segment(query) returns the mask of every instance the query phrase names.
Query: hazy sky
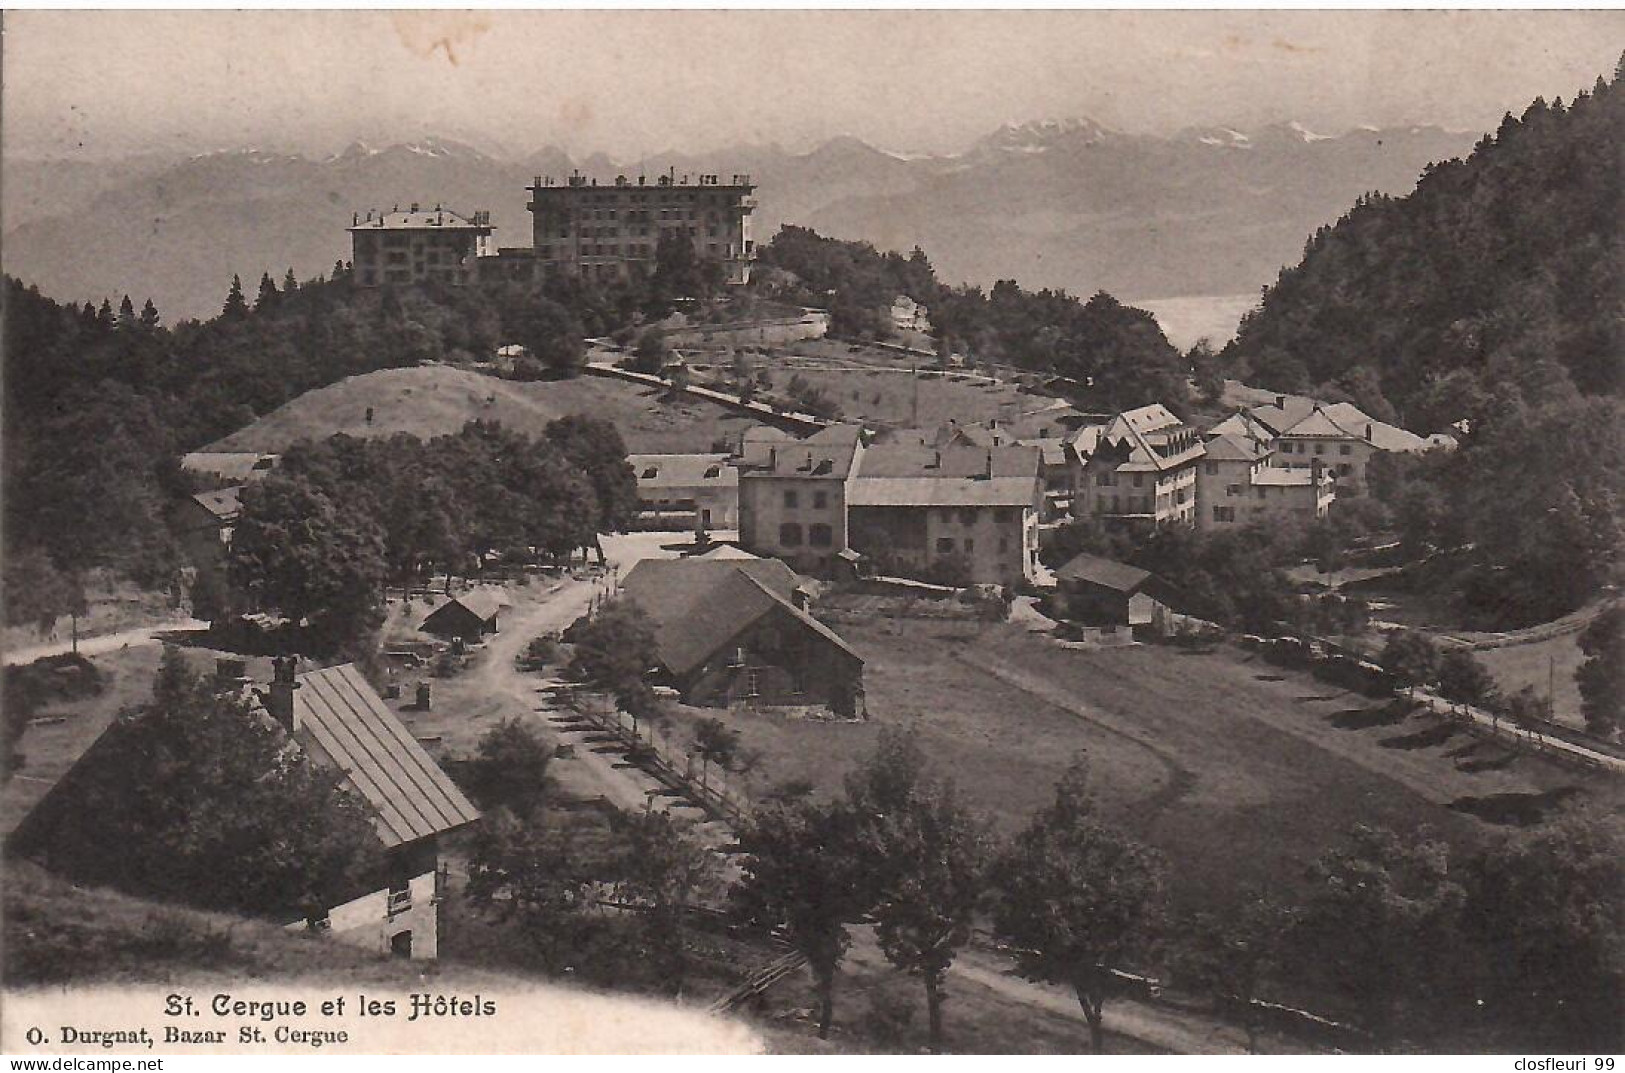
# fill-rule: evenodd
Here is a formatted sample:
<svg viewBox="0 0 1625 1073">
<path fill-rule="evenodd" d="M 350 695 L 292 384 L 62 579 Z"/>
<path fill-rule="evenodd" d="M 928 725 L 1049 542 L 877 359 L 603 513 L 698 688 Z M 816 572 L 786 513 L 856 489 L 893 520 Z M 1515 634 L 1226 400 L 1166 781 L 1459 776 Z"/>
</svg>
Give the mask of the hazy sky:
<svg viewBox="0 0 1625 1073">
<path fill-rule="evenodd" d="M 598 149 L 624 159 L 668 149 L 701 151 L 744 141 L 775 141 L 798 150 L 843 133 L 895 150 L 956 151 L 1004 121 L 1082 115 L 1128 131 L 1164 133 L 1194 124 L 1254 125 L 1291 119 L 1334 133 L 1362 123 L 1487 129 L 1537 95 L 1568 97 L 1614 67 L 1625 41 L 1625 13 L 1527 12 L 703 12 L 12 12 L 5 13 L 3 131 L 7 153 L 101 157 L 151 147 L 191 151 L 248 146 L 329 152 L 356 138 L 387 142 L 435 134 L 526 152 L 552 142 L 580 155 Z"/>
</svg>

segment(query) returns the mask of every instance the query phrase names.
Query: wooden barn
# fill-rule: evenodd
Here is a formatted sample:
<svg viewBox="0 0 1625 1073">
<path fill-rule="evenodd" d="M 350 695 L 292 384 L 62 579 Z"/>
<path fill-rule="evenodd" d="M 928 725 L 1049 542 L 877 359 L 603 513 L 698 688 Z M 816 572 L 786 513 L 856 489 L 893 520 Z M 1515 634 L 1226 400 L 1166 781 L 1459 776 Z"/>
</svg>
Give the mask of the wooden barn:
<svg viewBox="0 0 1625 1073">
<path fill-rule="evenodd" d="M 691 559 L 641 561 L 623 580 L 624 595 L 649 618 L 654 629 L 662 673 L 688 703 L 702 706 L 761 705 L 822 705 L 843 716 L 863 714 L 862 659 L 835 632 L 808 613 L 799 577 L 779 560 Z"/>
<path fill-rule="evenodd" d="M 500 611 L 507 605 L 501 596 L 490 590 L 481 589 L 462 594 L 446 602 L 424 619 L 419 628 L 424 632 L 447 639 L 457 639 L 465 641 L 476 641 L 489 634 L 498 632 Z"/>
<path fill-rule="evenodd" d="M 1052 604 L 1059 616 L 1091 626 L 1151 626 L 1168 608 L 1169 587 L 1150 572 L 1122 563 L 1084 553 L 1077 556 L 1055 571 L 1057 590 Z"/>
</svg>

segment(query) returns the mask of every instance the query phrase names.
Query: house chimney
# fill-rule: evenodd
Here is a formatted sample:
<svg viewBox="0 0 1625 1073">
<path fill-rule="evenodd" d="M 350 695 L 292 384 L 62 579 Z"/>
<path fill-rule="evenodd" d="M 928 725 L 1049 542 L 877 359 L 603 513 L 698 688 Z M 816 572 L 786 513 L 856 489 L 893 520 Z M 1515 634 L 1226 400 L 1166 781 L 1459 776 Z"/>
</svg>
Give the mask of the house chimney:
<svg viewBox="0 0 1625 1073">
<path fill-rule="evenodd" d="M 247 664 L 245 659 L 230 657 L 219 657 L 216 661 L 215 688 L 217 692 L 238 692 L 247 678 L 246 670 Z"/>
<path fill-rule="evenodd" d="M 985 476 L 990 480 L 993 474 L 993 452 L 990 448 L 986 454 L 986 467 Z"/>
<path fill-rule="evenodd" d="M 416 213 L 420 211 L 420 204 L 416 202 L 412 202 L 410 208 L 411 213 Z"/>
<path fill-rule="evenodd" d="M 1284 409 L 1287 402 L 1287 396 L 1283 394 L 1278 394 L 1276 397 L 1276 404 L 1277 408 Z"/>
<path fill-rule="evenodd" d="M 1373 426 L 1371 423 L 1367 423 L 1365 427 L 1365 439 L 1369 442 L 1371 442 L 1373 438 Z"/>
<path fill-rule="evenodd" d="M 791 591 L 791 600 L 794 607 L 800 611 L 807 612 L 809 608 L 809 595 L 805 589 L 798 586 Z"/>
<path fill-rule="evenodd" d="M 294 691 L 300 687 L 295 679 L 297 660 L 296 656 L 276 657 L 273 661 L 273 678 L 268 690 L 261 694 L 262 701 L 269 714 L 291 734 L 298 730 L 295 716 Z"/>
</svg>

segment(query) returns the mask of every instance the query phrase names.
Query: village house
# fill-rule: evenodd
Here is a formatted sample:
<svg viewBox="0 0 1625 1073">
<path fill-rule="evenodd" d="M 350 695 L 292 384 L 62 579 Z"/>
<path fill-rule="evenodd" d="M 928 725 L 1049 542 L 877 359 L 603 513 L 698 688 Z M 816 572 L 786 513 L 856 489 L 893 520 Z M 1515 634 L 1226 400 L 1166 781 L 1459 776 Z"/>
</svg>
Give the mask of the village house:
<svg viewBox="0 0 1625 1073">
<path fill-rule="evenodd" d="M 866 447 L 856 426 L 835 426 L 800 441 L 772 436 L 745 437 L 740 464 L 740 544 L 752 553 L 780 558 L 802 572 L 826 575 L 861 556 L 871 571 L 899 570 L 915 574 L 963 575 L 961 583 L 1013 585 L 1032 580 L 1036 569 L 1037 525 L 1044 508 L 1040 449 L 1000 443 L 1003 435 L 984 427 L 949 424 L 930 436 L 930 445 L 911 438 Z"/>
<path fill-rule="evenodd" d="M 1104 627 L 1144 627 L 1153 625 L 1168 612 L 1169 587 L 1149 571 L 1086 553 L 1079 554 L 1055 571 L 1056 591 L 1051 598 L 1051 605 L 1057 615 L 1086 625 Z"/>
<path fill-rule="evenodd" d="M 730 557 L 641 561 L 622 579 L 622 594 L 648 617 L 653 627 L 662 677 L 680 692 L 686 703 L 703 706 L 748 706 L 820 705 L 847 717 L 863 713 L 862 659 L 832 630 L 807 611 L 807 597 L 794 571 L 776 559 Z"/>
<path fill-rule="evenodd" d="M 480 814 L 350 663 L 296 675 L 294 658 L 277 659 L 270 688 L 256 694 L 261 706 L 317 763 L 344 773 L 343 785 L 365 801 L 374 818 L 374 827 L 385 848 L 384 873 L 369 891 L 328 909 L 326 916 L 299 923 L 325 931 L 347 943 L 415 959 L 435 959 L 438 954 L 438 922 L 444 875 L 440 867 L 440 838 L 477 820 Z"/>
<path fill-rule="evenodd" d="M 847 493 L 864 447 L 857 426 L 834 426 L 799 441 L 779 432 L 748 430 L 743 438 L 738 480 L 740 545 L 754 554 L 781 559 L 802 573 L 827 573 L 836 566 L 838 554 L 849 548 L 847 528 Z"/>
<path fill-rule="evenodd" d="M 384 851 L 382 865 L 349 896 L 315 916 L 284 919 L 290 928 L 321 930 L 346 943 L 414 959 L 434 959 L 438 952 L 438 908 L 441 895 L 440 838 L 480 818 L 475 808 L 393 714 L 352 664 L 298 674 L 293 657 L 274 660 L 273 679 L 265 690 L 249 693 L 241 659 L 223 659 L 219 664 L 215 688 L 223 695 L 245 698 L 251 712 L 279 728 L 289 747 L 302 750 L 318 765 L 342 773 L 340 783 L 366 806 Z M 84 807 L 84 800 L 120 784 L 121 772 L 146 759 L 125 749 L 125 722 L 115 719 L 37 803 L 12 834 L 7 848 L 69 878 L 84 882 L 117 884 L 126 867 L 97 834 L 96 815 Z"/>
<path fill-rule="evenodd" d="M 899 331 L 913 331 L 926 332 L 930 330 L 928 311 L 924 305 L 905 295 L 899 295 L 890 306 L 890 316 L 894 327 Z"/>
<path fill-rule="evenodd" d="M 876 446 L 864 452 L 847 494 L 850 547 L 880 570 L 904 568 L 910 574 L 955 576 L 954 583 L 1012 585 L 1032 580 L 1036 567 L 1037 525 L 1043 505 L 1039 450 L 1020 446 L 979 447 L 960 445 L 938 448 L 893 444 Z"/>
<path fill-rule="evenodd" d="M 229 576 L 229 554 L 233 532 L 241 510 L 240 497 L 241 485 L 196 494 L 181 500 L 169 512 L 169 524 L 186 558 L 195 568 L 200 579 L 206 575 L 215 592 L 224 594 L 231 591 Z"/>
<path fill-rule="evenodd" d="M 1209 435 L 1235 434 L 1267 440 L 1276 453 L 1278 466 L 1307 470 L 1317 460 L 1334 474 L 1345 494 L 1359 494 L 1367 486 L 1366 473 L 1370 458 L 1378 452 L 1392 451 L 1412 453 L 1424 451 L 1435 444 L 1402 428 L 1373 419 L 1351 403 L 1323 404 L 1311 398 L 1279 394 L 1272 405 L 1261 406 L 1233 415 L 1209 430 Z"/>
<path fill-rule="evenodd" d="M 727 454 L 634 454 L 627 457 L 636 478 L 640 509 L 636 527 L 649 530 L 732 529 L 738 526 L 739 472 Z"/>
<path fill-rule="evenodd" d="M 419 627 L 420 631 L 444 638 L 472 642 L 499 631 L 499 613 L 508 603 L 499 593 L 490 589 L 475 589 L 448 600 L 426 617 Z"/>
<path fill-rule="evenodd" d="M 1335 496 L 1335 481 L 1329 468 L 1314 460 L 1309 468 L 1288 468 L 1276 464 L 1275 452 L 1267 443 L 1231 433 L 1210 437 L 1197 476 L 1197 528 L 1203 532 L 1289 521 L 1308 521 L 1326 517 Z"/>
<path fill-rule="evenodd" d="M 1108 524 L 1153 527 L 1196 524 L 1196 475 L 1205 450 L 1198 432 L 1158 403 L 1116 414 L 1108 423 L 1083 428 L 1072 441 L 1082 462 L 1081 478 L 1071 504 L 1074 517 L 1093 516 Z"/>
</svg>

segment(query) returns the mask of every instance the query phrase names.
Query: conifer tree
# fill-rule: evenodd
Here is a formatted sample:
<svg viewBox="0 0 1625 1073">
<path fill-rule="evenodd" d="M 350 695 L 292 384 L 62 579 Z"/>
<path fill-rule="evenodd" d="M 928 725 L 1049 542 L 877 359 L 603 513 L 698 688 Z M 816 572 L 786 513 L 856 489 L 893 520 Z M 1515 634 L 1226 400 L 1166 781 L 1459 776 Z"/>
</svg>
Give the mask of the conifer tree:
<svg viewBox="0 0 1625 1073">
<path fill-rule="evenodd" d="M 98 329 L 105 332 L 113 329 L 116 323 L 116 319 L 110 301 L 105 299 L 97 311 L 96 324 Z"/>
<path fill-rule="evenodd" d="M 231 286 L 222 310 L 223 317 L 230 320 L 240 320 L 247 316 L 248 308 L 243 293 L 240 276 L 234 274 Z"/>
<path fill-rule="evenodd" d="M 117 317 L 117 327 L 121 330 L 131 329 L 135 323 L 135 311 L 131 297 L 127 294 L 122 298 Z"/>
<path fill-rule="evenodd" d="M 297 292 L 299 285 L 293 269 L 289 267 L 284 278 L 282 289 L 283 295 L 291 295 Z"/>
<path fill-rule="evenodd" d="M 161 315 L 150 296 L 146 301 L 140 315 L 140 322 L 143 327 L 150 330 L 158 327 L 161 320 Z"/>
<path fill-rule="evenodd" d="M 274 282 L 267 272 L 262 272 L 262 278 L 259 285 L 256 301 L 254 307 L 255 312 L 264 312 L 274 307 L 277 303 L 279 293 Z"/>
</svg>

